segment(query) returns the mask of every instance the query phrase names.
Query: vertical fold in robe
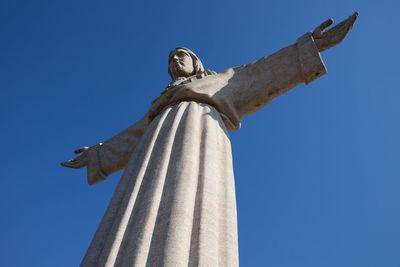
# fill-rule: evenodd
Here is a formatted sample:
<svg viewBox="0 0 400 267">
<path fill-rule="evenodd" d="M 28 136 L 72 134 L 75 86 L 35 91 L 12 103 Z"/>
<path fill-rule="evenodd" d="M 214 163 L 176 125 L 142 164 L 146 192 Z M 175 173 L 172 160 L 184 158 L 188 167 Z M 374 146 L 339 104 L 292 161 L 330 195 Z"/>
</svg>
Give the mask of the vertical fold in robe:
<svg viewBox="0 0 400 267">
<path fill-rule="evenodd" d="M 211 106 L 194 102 L 182 102 L 167 109 L 153 120 L 135 149 L 108 208 L 81 266 L 216 266 L 238 266 L 237 224 L 235 192 L 230 143 L 224 124 L 218 112 Z"/>
</svg>

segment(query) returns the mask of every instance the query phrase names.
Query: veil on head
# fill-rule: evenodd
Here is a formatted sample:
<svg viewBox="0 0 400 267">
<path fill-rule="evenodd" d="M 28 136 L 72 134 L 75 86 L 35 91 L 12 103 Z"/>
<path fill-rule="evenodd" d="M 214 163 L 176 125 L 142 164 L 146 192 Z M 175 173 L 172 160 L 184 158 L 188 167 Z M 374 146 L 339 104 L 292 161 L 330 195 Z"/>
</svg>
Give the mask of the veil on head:
<svg viewBox="0 0 400 267">
<path fill-rule="evenodd" d="M 191 56 L 193 63 L 194 74 L 198 74 L 204 72 L 204 68 L 201 61 L 190 49 L 182 47 L 177 47 L 169 53 L 168 60 L 168 73 L 173 80 L 175 80 L 176 77 L 174 75 L 171 71 L 169 67 L 169 65 L 171 61 L 173 56 L 178 50 L 182 50 L 186 52 Z"/>
</svg>

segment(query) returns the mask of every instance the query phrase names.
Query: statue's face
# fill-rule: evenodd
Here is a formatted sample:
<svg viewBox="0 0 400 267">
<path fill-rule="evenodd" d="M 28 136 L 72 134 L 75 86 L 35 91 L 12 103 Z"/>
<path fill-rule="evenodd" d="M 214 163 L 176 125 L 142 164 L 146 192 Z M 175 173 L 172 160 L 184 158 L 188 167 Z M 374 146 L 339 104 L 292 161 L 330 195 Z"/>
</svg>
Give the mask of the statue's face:
<svg viewBox="0 0 400 267">
<path fill-rule="evenodd" d="M 178 49 L 171 58 L 171 59 L 169 63 L 169 67 L 171 72 L 174 73 L 175 77 L 188 77 L 192 75 L 194 71 L 193 62 L 192 58 L 191 57 L 186 51 Z"/>
</svg>

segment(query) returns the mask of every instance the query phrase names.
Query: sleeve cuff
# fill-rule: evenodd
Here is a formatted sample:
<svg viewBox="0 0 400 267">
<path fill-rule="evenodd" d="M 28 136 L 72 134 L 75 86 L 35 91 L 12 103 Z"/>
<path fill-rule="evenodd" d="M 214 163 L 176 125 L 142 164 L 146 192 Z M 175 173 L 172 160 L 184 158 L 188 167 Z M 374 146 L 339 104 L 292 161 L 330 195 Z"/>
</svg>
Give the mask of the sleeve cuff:
<svg viewBox="0 0 400 267">
<path fill-rule="evenodd" d="M 297 46 L 300 64 L 304 81 L 305 81 L 306 85 L 318 78 L 327 73 L 327 71 L 313 38 L 311 32 L 309 32 L 297 39 Z"/>
<path fill-rule="evenodd" d="M 106 180 L 109 177 L 102 171 L 100 158 L 99 154 L 99 150 L 102 144 L 103 143 L 98 143 L 100 144 L 95 145 L 95 147 L 88 152 L 87 178 L 88 182 L 89 185 L 93 185 L 99 182 Z"/>
</svg>

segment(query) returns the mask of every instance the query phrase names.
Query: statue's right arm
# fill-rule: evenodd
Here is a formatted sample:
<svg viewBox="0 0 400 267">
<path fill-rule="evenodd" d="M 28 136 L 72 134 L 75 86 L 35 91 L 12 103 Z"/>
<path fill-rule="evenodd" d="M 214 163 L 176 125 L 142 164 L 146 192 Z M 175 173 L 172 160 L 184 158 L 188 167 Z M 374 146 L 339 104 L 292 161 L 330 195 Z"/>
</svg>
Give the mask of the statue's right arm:
<svg viewBox="0 0 400 267">
<path fill-rule="evenodd" d="M 75 153 L 81 153 L 81 155 L 73 159 L 61 163 L 62 166 L 73 168 L 78 168 L 87 167 L 87 179 L 89 184 L 92 185 L 107 179 L 109 175 L 124 168 L 130 159 L 131 155 L 147 127 L 147 114 L 139 121 L 122 132 L 111 138 L 105 142 L 89 147 L 83 147 L 76 150 Z"/>
<path fill-rule="evenodd" d="M 283 48 L 276 52 L 251 63 L 237 67 L 228 69 L 212 77 L 219 81 L 220 90 L 213 97 L 215 102 L 224 104 L 234 111 L 230 117 L 237 118 L 238 121 L 248 115 L 257 111 L 267 105 L 274 99 L 301 83 L 308 84 L 326 73 L 327 71 L 319 53 L 340 43 L 346 36 L 352 27 L 357 18 L 358 14 L 356 11 L 352 16 L 328 30 L 324 29 L 333 23 L 332 19 L 327 20 L 315 29 L 314 32 L 309 32 L 297 39 L 296 43 Z"/>
</svg>

